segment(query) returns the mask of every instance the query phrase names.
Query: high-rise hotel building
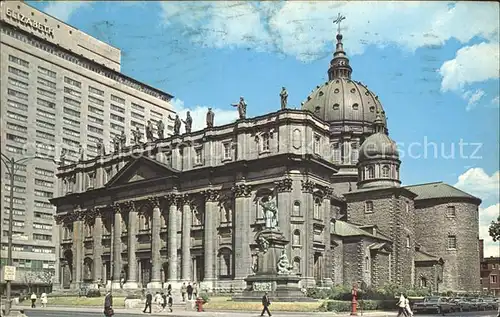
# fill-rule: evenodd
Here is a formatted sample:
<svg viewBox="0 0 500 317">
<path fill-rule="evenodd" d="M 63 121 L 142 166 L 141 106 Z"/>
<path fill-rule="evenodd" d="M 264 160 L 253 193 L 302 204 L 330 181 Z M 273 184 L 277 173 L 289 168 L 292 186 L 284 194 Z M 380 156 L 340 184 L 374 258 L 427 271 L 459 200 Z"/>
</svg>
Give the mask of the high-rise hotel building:
<svg viewBox="0 0 500 317">
<path fill-rule="evenodd" d="M 138 125 L 143 132 L 147 121 L 164 120 L 167 136 L 173 132 L 173 125 L 168 116 L 174 116 L 171 103 L 172 96 L 120 73 L 121 53 L 119 49 L 102 42 L 79 30 L 20 1 L 1 1 L 0 6 L 1 70 L 0 85 L 1 129 L 1 154 L 18 159 L 41 152 L 56 160 L 63 149 L 67 150 L 66 165 L 80 160 L 79 149 L 83 149 L 85 159 L 97 155 L 97 142 L 103 142 L 108 152 L 112 150 L 110 141 L 124 130 L 130 145 L 131 132 Z M 58 275 L 58 234 L 53 225 L 54 207 L 47 201 L 55 195 L 56 187 L 56 165 L 48 160 L 34 159 L 18 166 L 15 175 L 13 218 L 13 259 L 18 272 L 14 287 L 47 283 L 45 271 Z M 9 173 L 2 162 L 1 211 L 1 251 L 2 267 L 7 261 L 7 246 L 10 192 Z"/>
</svg>

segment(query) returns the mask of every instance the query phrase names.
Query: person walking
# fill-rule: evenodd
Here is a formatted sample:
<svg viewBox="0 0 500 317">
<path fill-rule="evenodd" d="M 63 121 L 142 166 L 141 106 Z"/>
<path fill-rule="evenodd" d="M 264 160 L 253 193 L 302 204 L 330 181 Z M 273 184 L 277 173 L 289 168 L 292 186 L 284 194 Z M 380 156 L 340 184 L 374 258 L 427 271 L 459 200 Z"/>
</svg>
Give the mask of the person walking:
<svg viewBox="0 0 500 317">
<path fill-rule="evenodd" d="M 158 292 L 157 291 L 154 297 L 153 301 L 156 305 L 157 309 L 157 311 L 160 311 L 161 309 L 162 297 L 160 293 Z"/>
<path fill-rule="evenodd" d="M 113 316 L 114 314 L 113 307 L 112 309 L 113 303 L 113 299 L 112 295 L 110 291 L 107 291 L 104 302 L 104 316 L 109 317 Z"/>
<path fill-rule="evenodd" d="M 169 292 L 167 297 L 168 299 L 168 305 L 170 312 L 173 312 L 173 308 L 172 310 L 173 304 L 173 298 L 170 292 Z"/>
<path fill-rule="evenodd" d="M 193 286 L 193 291 L 194 299 L 197 299 L 198 293 L 198 287 L 197 283 L 194 283 Z"/>
<path fill-rule="evenodd" d="M 191 300 L 192 298 L 193 290 L 193 288 L 190 282 L 187 287 L 188 300 Z"/>
<path fill-rule="evenodd" d="M 262 296 L 262 301 L 263 309 L 260 316 L 264 316 L 264 312 L 267 312 L 268 316 L 272 316 L 270 312 L 268 307 L 269 307 L 271 303 L 269 299 L 268 294 L 266 291 L 263 297 Z"/>
<path fill-rule="evenodd" d="M 398 308 L 398 313 L 397 317 L 402 317 L 400 316 L 408 317 L 408 316 L 405 309 L 406 304 L 406 300 L 403 294 L 401 293 L 399 300 L 397 304 Z"/>
<path fill-rule="evenodd" d="M 43 308 L 47 308 L 46 307 L 48 300 L 47 295 L 45 292 L 41 294 L 41 303 Z"/>
<path fill-rule="evenodd" d="M 184 302 L 186 301 L 186 297 L 187 287 L 185 283 L 186 282 L 184 282 L 181 287 L 181 289 L 182 301 Z"/>
<path fill-rule="evenodd" d="M 36 304 L 37 296 L 35 293 L 36 292 L 33 292 L 30 298 L 31 300 L 31 308 L 36 308 Z"/>
<path fill-rule="evenodd" d="M 161 294 L 162 298 L 162 311 L 164 311 L 167 305 L 167 296 L 166 294 L 162 292 Z"/>
<path fill-rule="evenodd" d="M 152 311 L 152 309 L 151 304 L 152 306 L 152 301 L 153 297 L 151 293 L 148 291 L 146 295 L 145 307 L 143 311 L 143 313 L 146 313 L 146 311 L 149 307 L 149 312 L 151 315 Z"/>
<path fill-rule="evenodd" d="M 406 313 L 409 317 L 413 317 L 413 313 L 410 306 L 410 302 L 407 295 L 405 295 L 405 309 Z"/>
</svg>

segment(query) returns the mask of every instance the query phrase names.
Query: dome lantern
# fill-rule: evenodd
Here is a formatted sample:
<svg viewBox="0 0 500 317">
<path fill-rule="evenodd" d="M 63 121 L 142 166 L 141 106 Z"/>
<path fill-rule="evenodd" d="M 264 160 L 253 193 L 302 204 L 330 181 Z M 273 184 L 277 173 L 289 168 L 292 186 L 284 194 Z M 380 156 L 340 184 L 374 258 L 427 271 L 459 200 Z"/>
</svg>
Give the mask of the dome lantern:
<svg viewBox="0 0 500 317">
<path fill-rule="evenodd" d="M 329 81 L 339 78 L 344 78 L 351 79 L 352 69 L 349 64 L 349 60 L 344 50 L 342 41 L 343 37 L 340 31 L 340 22 L 346 18 L 339 13 L 338 18 L 332 22 L 338 25 L 338 29 L 336 37 L 337 41 L 336 45 L 336 49 L 334 53 L 333 58 L 330 63 L 330 68 L 328 69 L 328 73 Z"/>
</svg>

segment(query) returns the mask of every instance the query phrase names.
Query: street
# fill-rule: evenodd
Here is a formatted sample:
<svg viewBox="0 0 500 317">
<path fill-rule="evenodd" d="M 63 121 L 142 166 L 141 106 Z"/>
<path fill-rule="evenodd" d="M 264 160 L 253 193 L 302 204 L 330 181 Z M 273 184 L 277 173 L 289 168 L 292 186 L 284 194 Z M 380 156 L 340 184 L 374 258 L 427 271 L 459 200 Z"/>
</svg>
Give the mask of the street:
<svg viewBox="0 0 500 317">
<path fill-rule="evenodd" d="M 85 311 L 77 311 L 75 310 L 67 311 L 43 309 L 26 309 L 25 312 L 28 317 L 87 317 L 104 316 L 96 309 L 89 309 Z M 172 313 L 164 312 L 150 315 L 151 316 L 192 317 L 190 316 L 207 317 L 245 317 L 260 316 L 260 312 L 251 313 L 247 312 L 205 312 L 201 313 L 195 312 L 180 311 Z M 272 315 L 276 317 L 305 316 L 337 316 L 341 317 L 348 316 L 348 313 L 343 314 L 323 313 L 310 313 L 312 314 L 302 313 L 278 312 Z M 493 311 L 487 311 L 485 312 L 469 312 L 444 314 L 447 316 L 453 316 L 474 317 L 478 316 L 489 317 L 496 317 L 497 313 Z M 136 313 L 129 310 L 122 310 L 116 312 L 115 316 L 122 316 L 133 317 L 149 315 L 143 313 L 139 311 Z M 364 316 L 379 317 L 396 317 L 397 313 L 393 312 L 388 313 L 376 312 L 363 313 Z M 440 316 L 435 314 L 416 314 L 415 316 L 427 317 Z M 13 317 L 17 316 L 17 312 L 12 312 Z"/>
</svg>

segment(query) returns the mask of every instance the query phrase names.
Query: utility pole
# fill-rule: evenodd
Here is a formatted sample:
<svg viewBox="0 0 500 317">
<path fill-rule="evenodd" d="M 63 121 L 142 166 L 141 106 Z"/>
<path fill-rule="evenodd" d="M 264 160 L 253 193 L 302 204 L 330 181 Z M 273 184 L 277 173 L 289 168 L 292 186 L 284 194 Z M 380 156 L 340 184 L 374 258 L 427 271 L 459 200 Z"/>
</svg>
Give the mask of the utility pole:
<svg viewBox="0 0 500 317">
<path fill-rule="evenodd" d="M 12 255 L 13 243 L 13 215 L 14 193 L 15 174 L 18 169 L 18 165 L 29 161 L 33 159 L 38 159 L 49 160 L 57 164 L 55 160 L 47 158 L 35 156 L 31 157 L 27 157 L 21 158 L 16 161 L 13 156 L 11 159 L 1 152 L 0 159 L 5 164 L 9 177 L 10 182 L 9 199 L 9 215 L 8 236 L 7 259 L 8 266 L 11 267 L 13 266 L 13 259 Z M 10 313 L 12 304 L 11 299 L 11 289 L 12 279 L 6 279 L 6 294 L 5 313 L 7 317 Z M 5 280 L 5 273 L 4 278 Z"/>
</svg>

